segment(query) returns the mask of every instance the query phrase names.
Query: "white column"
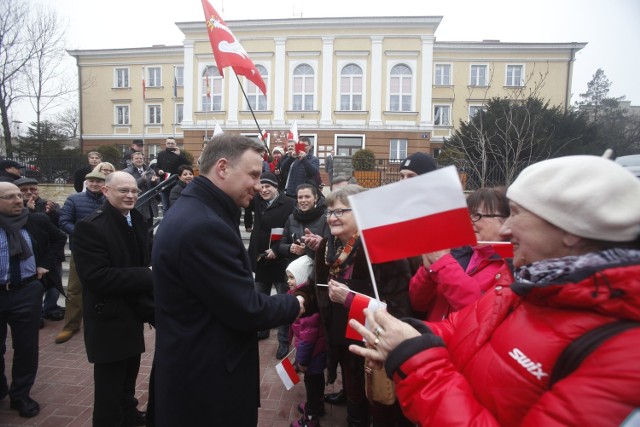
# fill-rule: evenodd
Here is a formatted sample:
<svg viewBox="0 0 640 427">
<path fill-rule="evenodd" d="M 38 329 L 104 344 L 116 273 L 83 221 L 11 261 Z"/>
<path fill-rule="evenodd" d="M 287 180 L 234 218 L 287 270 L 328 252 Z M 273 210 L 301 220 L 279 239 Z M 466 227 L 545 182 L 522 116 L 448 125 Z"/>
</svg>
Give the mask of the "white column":
<svg viewBox="0 0 640 427">
<path fill-rule="evenodd" d="M 193 125 L 193 103 L 194 83 L 193 79 L 194 61 L 194 40 L 184 40 L 184 55 L 183 64 L 184 68 L 183 73 L 183 115 L 182 128 Z"/>
<path fill-rule="evenodd" d="M 238 126 L 238 100 L 241 95 L 241 90 L 239 86 L 238 79 L 230 66 L 224 70 L 225 74 L 224 79 L 228 81 L 227 87 L 228 91 L 228 97 L 227 120 L 225 121 L 225 125 L 230 126 Z"/>
<path fill-rule="evenodd" d="M 433 49 L 435 37 L 433 36 L 422 36 L 422 62 L 421 66 L 422 70 L 421 77 L 421 83 L 420 118 L 419 127 L 433 126 L 432 109 L 432 101 L 433 63 Z"/>
<path fill-rule="evenodd" d="M 322 65 L 323 69 L 322 88 L 321 114 L 320 125 L 332 125 L 332 115 L 333 95 L 333 47 L 334 37 L 323 37 Z"/>
<path fill-rule="evenodd" d="M 383 73 L 382 52 L 382 48 L 383 36 L 371 36 L 371 69 L 370 98 L 370 109 L 369 126 L 382 126 L 382 107 L 383 103 L 382 96 L 382 77 Z"/>
<path fill-rule="evenodd" d="M 272 100 L 274 107 L 273 125 L 277 126 L 281 126 L 285 124 L 285 94 L 286 90 L 285 86 L 286 64 L 286 53 L 285 49 L 286 45 L 286 37 L 277 37 L 274 39 L 275 43 L 275 66 L 272 74 L 275 82 L 275 88 L 272 96 Z"/>
</svg>

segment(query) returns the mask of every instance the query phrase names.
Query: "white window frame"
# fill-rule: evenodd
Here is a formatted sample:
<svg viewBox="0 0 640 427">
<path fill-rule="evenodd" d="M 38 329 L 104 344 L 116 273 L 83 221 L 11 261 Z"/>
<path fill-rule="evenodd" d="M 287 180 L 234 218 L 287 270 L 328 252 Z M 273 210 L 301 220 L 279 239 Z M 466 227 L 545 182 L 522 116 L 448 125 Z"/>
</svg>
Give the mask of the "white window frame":
<svg viewBox="0 0 640 427">
<path fill-rule="evenodd" d="M 147 104 L 146 107 L 147 125 L 162 125 L 162 104 Z M 151 111 L 153 110 L 157 110 L 157 112 Z"/>
<path fill-rule="evenodd" d="M 362 144 L 358 149 L 362 149 L 366 148 L 366 135 L 364 134 L 335 134 L 334 139 L 335 155 L 341 155 L 340 152 L 340 148 L 341 148 L 338 144 L 338 139 L 341 138 L 355 139 L 359 138 L 360 139 Z M 356 149 L 354 152 L 357 151 Z"/>
<path fill-rule="evenodd" d="M 417 84 L 417 61 L 408 59 L 396 59 L 398 60 L 388 61 L 387 66 L 387 71 L 386 73 L 388 93 L 386 101 L 387 105 L 387 111 L 397 112 L 401 113 L 406 112 L 416 112 Z M 391 109 L 391 72 L 395 66 L 401 64 L 407 66 L 411 72 L 411 92 L 410 109 L 407 111 L 401 109 L 396 111 Z"/>
<path fill-rule="evenodd" d="M 433 109 L 433 120 L 434 126 L 447 127 L 452 125 L 452 119 L 451 114 L 452 108 L 451 104 L 434 104 Z M 442 120 L 443 115 L 442 112 L 447 110 L 447 123 L 443 123 Z M 440 123 L 437 122 L 440 121 Z"/>
<path fill-rule="evenodd" d="M 147 78 L 145 82 L 146 87 L 162 87 L 162 66 L 146 66 L 146 76 Z"/>
<path fill-rule="evenodd" d="M 404 138 L 394 138 L 390 140 L 389 149 L 389 161 L 393 163 L 398 163 L 407 157 L 408 143 L 408 139 Z M 396 145 L 394 150 L 394 144 Z"/>
<path fill-rule="evenodd" d="M 346 59 L 337 61 L 337 70 L 339 70 L 336 99 L 336 111 L 364 111 L 366 103 L 366 61 L 362 60 L 353 60 Z M 343 94 L 341 85 L 342 81 L 342 69 L 351 64 L 358 66 L 363 74 L 360 75 L 361 81 L 361 90 L 358 94 L 352 91 Z M 349 95 L 350 98 L 349 109 L 343 109 L 341 99 L 342 95 Z M 361 108 L 357 109 L 353 109 L 353 95 L 355 94 L 361 97 L 360 105 Z M 352 89 L 353 80 L 351 79 L 350 89 Z"/>
<path fill-rule="evenodd" d="M 268 111 L 269 107 L 267 96 L 263 94 L 259 88 L 252 82 L 245 77 L 245 91 L 248 99 L 253 102 L 252 110 L 257 111 Z M 266 74 L 260 74 L 264 82 L 266 87 L 268 87 L 269 73 L 269 68 L 265 64 L 259 63 L 255 63 L 256 68 L 260 72 L 260 67 L 264 70 Z M 249 110 L 249 105 L 246 99 L 244 103 L 245 109 Z"/>
<path fill-rule="evenodd" d="M 468 121 L 471 121 L 477 112 L 481 110 L 484 111 L 486 110 L 486 106 L 483 104 L 470 104 L 468 107 Z M 476 109 L 476 112 L 472 114 L 472 109 Z"/>
<path fill-rule="evenodd" d="M 318 60 L 299 60 L 299 61 L 290 61 L 289 72 L 291 77 L 290 82 L 290 111 L 315 111 L 318 110 L 316 106 L 318 101 L 317 90 L 319 77 L 318 66 Z M 303 91 L 303 96 L 302 109 L 294 110 L 294 98 L 297 94 L 294 90 L 295 79 L 294 72 L 299 65 L 309 65 L 313 71 L 313 91 L 310 96 L 312 96 L 312 103 L 311 110 L 304 109 L 305 99 L 308 95 L 308 93 Z"/>
<path fill-rule="evenodd" d="M 450 63 L 435 63 L 434 66 L 434 86 L 452 86 L 453 69 L 453 65 Z M 438 67 L 448 67 L 448 77 L 447 81 L 444 81 L 444 74 L 440 72 L 440 78 L 438 78 Z"/>
<path fill-rule="evenodd" d="M 184 66 L 176 66 L 175 69 L 175 76 L 174 76 L 176 81 L 177 87 L 184 87 Z"/>
<path fill-rule="evenodd" d="M 469 73 L 470 78 L 469 79 L 469 86 L 484 87 L 488 86 L 489 67 L 488 64 L 483 64 L 477 63 L 479 64 L 470 64 Z M 484 78 L 484 82 L 479 81 L 479 74 L 474 76 L 474 67 L 478 67 L 478 69 L 482 67 L 485 71 Z"/>
<path fill-rule="evenodd" d="M 114 87 L 117 88 L 130 88 L 131 86 L 130 71 L 129 67 L 118 67 L 114 68 Z M 120 86 L 119 72 L 121 71 L 125 73 L 125 80 L 126 78 L 125 84 L 121 85 Z"/>
<path fill-rule="evenodd" d="M 179 125 L 180 125 L 184 117 L 184 104 L 182 103 L 177 103 L 175 104 L 174 115 L 174 120 L 175 120 L 174 124 Z"/>
<path fill-rule="evenodd" d="M 199 104 L 201 111 L 206 112 L 219 111 L 223 111 L 224 107 L 223 103 L 224 99 L 224 90 L 225 86 L 223 83 L 223 79 L 216 65 L 212 63 L 202 65 L 199 74 L 199 96 L 200 100 Z M 206 86 L 204 79 L 205 75 L 204 76 L 205 71 L 208 67 L 217 70 L 218 75 L 212 75 L 210 72 L 208 78 L 211 92 L 211 96 L 207 103 L 209 108 L 205 108 Z M 219 97 L 219 109 L 213 109 L 215 97 L 217 102 Z M 218 93 L 214 90 L 218 85 L 220 88 L 220 92 Z"/>
<path fill-rule="evenodd" d="M 126 104 L 122 105 L 115 105 L 114 108 L 114 123 L 118 126 L 128 126 L 131 124 L 130 113 L 131 110 L 130 105 Z M 121 115 L 119 111 L 124 109 L 126 109 L 126 114 Z M 121 124 L 120 119 L 120 118 L 121 116 L 125 118 Z"/>
<path fill-rule="evenodd" d="M 525 64 L 505 64 L 505 86 L 510 87 L 524 87 L 525 68 Z M 510 75 L 510 69 L 515 69 L 520 68 L 519 82 L 515 81 L 516 75 Z"/>
</svg>

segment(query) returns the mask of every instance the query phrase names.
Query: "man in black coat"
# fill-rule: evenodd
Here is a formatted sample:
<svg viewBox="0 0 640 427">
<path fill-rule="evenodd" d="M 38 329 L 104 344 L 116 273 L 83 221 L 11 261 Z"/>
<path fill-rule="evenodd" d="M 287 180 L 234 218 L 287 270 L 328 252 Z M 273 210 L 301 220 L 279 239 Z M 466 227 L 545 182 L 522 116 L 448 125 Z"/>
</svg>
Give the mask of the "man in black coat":
<svg viewBox="0 0 640 427">
<path fill-rule="evenodd" d="M 83 192 L 85 185 L 85 177 L 88 173 L 92 172 L 95 167 L 102 161 L 102 155 L 96 151 L 92 151 L 87 153 L 88 165 L 82 167 L 74 171 L 73 179 L 74 181 L 74 189 L 78 192 Z"/>
<path fill-rule="evenodd" d="M 172 137 L 168 137 L 165 142 L 166 148 L 158 154 L 155 168 L 158 174 L 162 176 L 168 173 L 173 175 L 178 173 L 178 167 L 181 165 L 189 165 L 191 164 L 187 158 L 181 153 L 174 138 Z M 170 202 L 169 198 L 171 189 L 174 185 L 171 185 L 161 191 L 161 198 L 164 212 L 166 212 L 170 206 Z"/>
<path fill-rule="evenodd" d="M 40 406 L 29 395 L 35 380 L 38 367 L 38 339 L 43 291 L 43 284 L 49 281 L 49 274 L 57 261 L 57 255 L 66 243 L 66 236 L 53 225 L 44 214 L 31 214 L 23 205 L 22 195 L 18 187 L 12 183 L 0 182 L 0 259 L 4 260 L 0 265 L 0 367 L 0 400 L 10 394 L 10 408 L 18 411 L 21 417 L 34 417 L 40 412 Z M 4 370 L 4 353 L 6 348 L 7 326 L 11 328 L 12 344 L 14 351 L 11 388 L 8 387 Z M 25 231 L 29 238 L 25 238 Z"/>
<path fill-rule="evenodd" d="M 135 180 L 130 174 L 121 171 L 108 174 L 103 190 L 106 200 L 103 206 L 76 224 L 73 233 L 73 254 L 76 260 L 76 269 L 83 287 L 83 312 L 85 345 L 89 362 L 94 363 L 94 381 L 95 389 L 93 419 L 93 426 L 139 426 L 145 423 L 145 413 L 137 410 L 137 400 L 134 395 L 141 355 L 145 350 L 142 319 L 136 312 L 136 303 L 142 295 L 151 293 L 153 288 L 147 245 L 147 232 L 142 216 L 134 207 L 139 192 Z"/>
<path fill-rule="evenodd" d="M 155 422 L 158 427 L 192 426 L 256 426 L 259 400 L 259 360 L 257 331 L 291 322 L 302 312 L 304 299 L 287 294 L 268 296 L 255 292 L 250 261 L 240 235 L 240 207 L 247 207 L 260 188 L 263 145 L 244 136 L 225 134 L 214 137 L 208 144 L 201 157 L 201 174 L 190 183 L 162 221 L 155 238 L 152 259 L 156 303 L 155 398 Z"/>
</svg>

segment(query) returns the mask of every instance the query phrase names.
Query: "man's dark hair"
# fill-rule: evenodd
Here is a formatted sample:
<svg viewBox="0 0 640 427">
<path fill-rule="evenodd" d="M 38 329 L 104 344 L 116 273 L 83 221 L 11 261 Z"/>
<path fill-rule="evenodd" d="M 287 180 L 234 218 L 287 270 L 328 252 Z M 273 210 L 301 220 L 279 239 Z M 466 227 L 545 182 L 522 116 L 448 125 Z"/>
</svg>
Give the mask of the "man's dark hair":
<svg viewBox="0 0 640 427">
<path fill-rule="evenodd" d="M 224 133 L 211 139 L 203 151 L 200 161 L 201 170 L 203 174 L 207 174 L 217 161 L 223 158 L 227 159 L 232 165 L 248 150 L 252 150 L 261 155 L 265 153 L 265 148 L 263 144 L 253 139 L 240 135 Z"/>
<path fill-rule="evenodd" d="M 311 142 L 309 137 L 305 136 L 301 136 L 299 139 L 299 142 L 308 143 L 309 143 L 310 146 L 311 144 Z"/>
</svg>

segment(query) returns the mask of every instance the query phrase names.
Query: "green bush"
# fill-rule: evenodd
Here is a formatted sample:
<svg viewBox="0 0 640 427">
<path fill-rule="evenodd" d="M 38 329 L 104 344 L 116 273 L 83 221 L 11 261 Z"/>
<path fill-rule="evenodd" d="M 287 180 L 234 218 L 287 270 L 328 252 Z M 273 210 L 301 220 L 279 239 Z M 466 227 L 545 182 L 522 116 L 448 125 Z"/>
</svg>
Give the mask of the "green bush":
<svg viewBox="0 0 640 427">
<path fill-rule="evenodd" d="M 104 162 L 108 162 L 114 165 L 119 170 L 121 165 L 123 156 L 121 152 L 116 145 L 103 145 L 105 146 L 100 146 L 95 150 L 100 153 Z"/>
<path fill-rule="evenodd" d="M 351 160 L 354 170 L 359 171 L 368 171 L 375 170 L 375 155 L 372 150 L 366 149 L 361 149 L 354 153 Z"/>
</svg>

